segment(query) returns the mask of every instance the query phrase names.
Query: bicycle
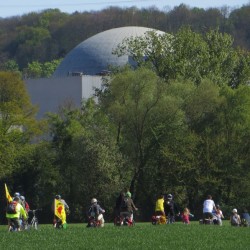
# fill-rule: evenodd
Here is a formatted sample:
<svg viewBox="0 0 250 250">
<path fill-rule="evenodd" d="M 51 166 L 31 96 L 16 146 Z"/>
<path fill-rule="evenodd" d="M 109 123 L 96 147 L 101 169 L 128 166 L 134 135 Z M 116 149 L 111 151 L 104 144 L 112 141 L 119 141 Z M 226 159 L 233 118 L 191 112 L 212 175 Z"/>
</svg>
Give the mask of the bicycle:
<svg viewBox="0 0 250 250">
<path fill-rule="evenodd" d="M 38 228 L 38 219 L 36 215 L 37 212 L 43 210 L 41 209 L 36 209 L 34 210 L 30 210 L 29 213 L 32 213 L 33 216 L 30 222 L 29 224 L 28 222 L 28 229 L 34 228 L 36 231 Z"/>
<path fill-rule="evenodd" d="M 16 223 L 13 219 L 8 219 L 10 220 L 9 223 L 10 223 L 8 229 L 9 232 L 14 232 L 18 231 Z"/>
</svg>

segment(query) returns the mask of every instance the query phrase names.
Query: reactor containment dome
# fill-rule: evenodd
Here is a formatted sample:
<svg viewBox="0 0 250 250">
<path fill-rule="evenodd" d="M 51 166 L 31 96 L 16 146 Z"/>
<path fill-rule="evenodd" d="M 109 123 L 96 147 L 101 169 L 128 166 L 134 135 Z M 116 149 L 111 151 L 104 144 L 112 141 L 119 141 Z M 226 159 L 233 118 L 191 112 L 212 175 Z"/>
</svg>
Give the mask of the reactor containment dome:
<svg viewBox="0 0 250 250">
<path fill-rule="evenodd" d="M 98 75 L 108 70 L 109 66 L 123 66 L 128 63 L 133 63 L 126 54 L 120 57 L 111 53 L 118 45 L 122 43 L 125 38 L 135 37 L 140 36 L 145 36 L 146 32 L 154 30 L 158 34 L 165 34 L 162 31 L 156 30 L 150 28 L 133 26 L 126 26 L 128 27 L 123 27 L 111 29 L 97 34 L 87 39 L 81 43 L 69 52 L 54 73 L 52 77 L 62 77 L 78 75 Z"/>
</svg>

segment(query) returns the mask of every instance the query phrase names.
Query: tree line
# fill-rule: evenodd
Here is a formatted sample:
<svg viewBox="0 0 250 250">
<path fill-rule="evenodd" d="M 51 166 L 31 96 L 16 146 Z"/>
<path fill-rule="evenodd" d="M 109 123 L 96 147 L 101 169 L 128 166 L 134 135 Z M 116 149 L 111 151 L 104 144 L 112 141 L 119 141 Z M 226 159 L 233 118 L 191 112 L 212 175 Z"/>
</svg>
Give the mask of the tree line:
<svg viewBox="0 0 250 250">
<path fill-rule="evenodd" d="M 117 27 L 128 26 L 142 26 L 157 29 L 174 35 L 182 26 L 190 26 L 194 32 L 203 34 L 212 29 L 218 28 L 220 32 L 230 34 L 234 39 L 233 46 L 248 50 L 250 45 L 249 39 L 250 5 L 245 5 L 240 8 L 232 9 L 226 6 L 219 8 L 191 8 L 186 5 L 182 4 L 171 9 L 160 10 L 154 7 L 139 9 L 135 7 L 127 8 L 112 7 L 104 9 L 100 11 L 84 12 L 76 12 L 72 14 L 66 14 L 57 9 L 49 9 L 39 12 L 33 12 L 20 16 L 16 16 L 0 19 L 0 69 L 5 70 L 14 70 L 21 71 L 24 77 L 47 77 L 51 75 L 62 58 L 72 49 L 81 42 L 90 37 L 100 32 Z"/>
<path fill-rule="evenodd" d="M 202 34 L 193 31 L 189 28 L 181 28 L 174 37 L 168 34 L 158 35 L 154 32 L 148 32 L 145 38 L 129 38 L 116 48 L 116 55 L 129 54 L 137 63 L 136 69 L 127 66 L 113 70 L 111 75 L 103 78 L 103 87 L 96 90 L 97 103 L 91 98 L 82 102 L 81 108 L 71 104 L 61 107 L 58 113 L 51 113 L 42 121 L 35 121 L 36 108 L 31 104 L 20 74 L 7 71 L 0 72 L 0 186 L 4 187 L 4 183 L 8 184 L 9 190 L 12 194 L 17 191 L 24 195 L 32 208 L 43 207 L 42 222 L 52 222 L 51 203 L 55 194 L 61 194 L 65 198 L 71 209 L 70 221 L 84 221 L 85 212 L 92 197 L 96 197 L 107 212 L 106 219 L 112 219 L 112 213 L 116 197 L 124 187 L 129 187 L 138 208 L 137 220 L 149 220 L 153 212 L 155 200 L 159 193 L 172 193 L 180 207 L 189 207 L 198 218 L 201 213 L 201 205 L 207 194 L 212 194 L 214 200 L 220 204 L 226 214 L 234 207 L 249 207 L 250 147 L 250 57 L 249 52 L 234 48 L 232 37 L 215 29 Z M 5 203 L 4 188 L 1 188 L 1 211 Z M 4 222 L 4 211 L 0 219 Z"/>
</svg>

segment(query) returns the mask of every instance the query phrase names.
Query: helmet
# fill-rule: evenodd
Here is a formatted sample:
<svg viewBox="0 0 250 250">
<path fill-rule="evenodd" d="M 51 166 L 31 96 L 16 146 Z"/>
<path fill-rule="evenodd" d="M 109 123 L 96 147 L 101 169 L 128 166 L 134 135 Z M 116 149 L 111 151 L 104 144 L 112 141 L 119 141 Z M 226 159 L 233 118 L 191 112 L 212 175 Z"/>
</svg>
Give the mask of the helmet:
<svg viewBox="0 0 250 250">
<path fill-rule="evenodd" d="M 19 196 L 15 196 L 13 200 L 14 201 L 20 202 L 20 197 Z"/>
<path fill-rule="evenodd" d="M 237 213 L 237 209 L 236 208 L 232 210 L 233 213 Z"/>
<path fill-rule="evenodd" d="M 97 203 L 97 199 L 96 198 L 92 198 L 91 200 L 91 204 L 96 203 Z"/>
<path fill-rule="evenodd" d="M 55 195 L 55 199 L 61 199 L 61 195 Z"/>
<path fill-rule="evenodd" d="M 168 199 L 172 199 L 173 198 L 172 194 L 168 194 L 167 197 Z"/>
<path fill-rule="evenodd" d="M 19 192 L 15 192 L 14 195 L 14 197 L 20 197 L 20 193 Z"/>
<path fill-rule="evenodd" d="M 131 198 L 131 194 L 132 193 L 128 192 L 124 195 L 127 197 Z"/>
<path fill-rule="evenodd" d="M 25 201 L 25 197 L 24 196 L 20 196 L 20 199 L 23 201 Z"/>
</svg>

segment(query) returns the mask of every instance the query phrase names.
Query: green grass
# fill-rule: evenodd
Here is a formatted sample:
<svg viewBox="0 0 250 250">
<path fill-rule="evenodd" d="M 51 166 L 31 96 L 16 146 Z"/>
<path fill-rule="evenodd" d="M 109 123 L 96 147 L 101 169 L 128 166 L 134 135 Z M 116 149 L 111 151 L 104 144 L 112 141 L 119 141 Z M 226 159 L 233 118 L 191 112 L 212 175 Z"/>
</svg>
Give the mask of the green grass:
<svg viewBox="0 0 250 250">
<path fill-rule="evenodd" d="M 149 223 L 138 223 L 133 227 L 116 227 L 111 224 L 106 224 L 104 228 L 86 228 L 86 224 L 69 224 L 67 230 L 58 230 L 53 228 L 52 225 L 39 225 L 38 231 L 32 230 L 28 231 L 11 233 L 7 232 L 7 226 L 0 226 L 0 249 L 34 249 L 32 250 L 41 249 L 152 249 L 190 249 L 194 250 L 199 249 L 243 249 L 245 250 L 250 249 L 250 228 L 242 228 L 232 227 L 225 221 L 223 226 L 203 225 L 199 225 L 198 222 L 193 222 L 189 225 L 184 225 L 180 223 L 169 225 L 160 225 L 154 226 Z"/>
</svg>

